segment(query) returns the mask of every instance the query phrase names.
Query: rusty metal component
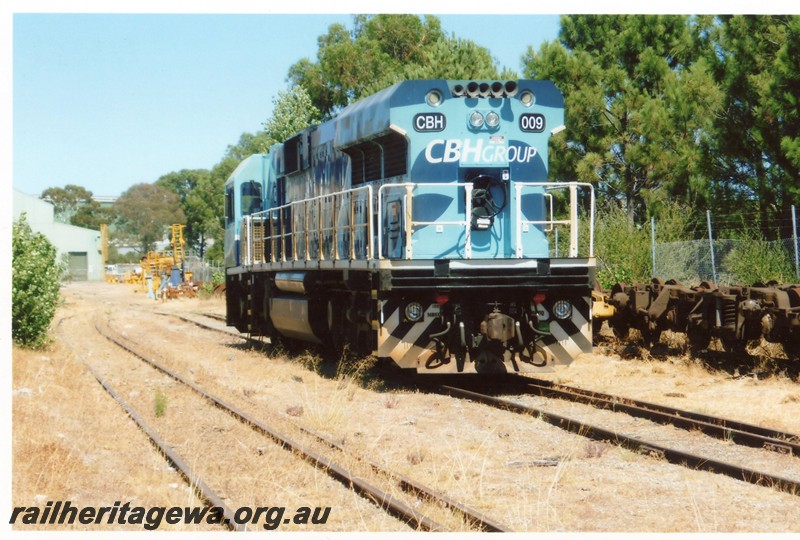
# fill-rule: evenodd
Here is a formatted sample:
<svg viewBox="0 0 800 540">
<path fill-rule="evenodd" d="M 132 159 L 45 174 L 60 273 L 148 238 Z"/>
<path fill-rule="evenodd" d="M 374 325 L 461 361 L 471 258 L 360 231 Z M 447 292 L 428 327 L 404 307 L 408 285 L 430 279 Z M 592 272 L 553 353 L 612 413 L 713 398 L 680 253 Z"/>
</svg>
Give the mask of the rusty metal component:
<svg viewBox="0 0 800 540">
<path fill-rule="evenodd" d="M 794 434 L 737 421 L 703 414 L 639 400 L 631 399 L 559 384 L 538 379 L 518 378 L 519 382 L 525 392 L 530 392 L 549 397 L 554 397 L 589 404 L 599 408 L 607 408 L 660 423 L 673 425 L 684 429 L 701 431 L 706 434 L 735 444 L 767 449 L 800 456 L 800 436 Z"/>
<path fill-rule="evenodd" d="M 689 287 L 677 282 L 653 279 L 650 283 L 629 285 L 622 283 L 614 286 L 610 292 L 602 296 L 616 311 L 608 320 L 616 336 L 623 339 L 631 327 L 639 330 L 647 346 L 655 344 L 664 330 L 687 334 L 693 349 L 703 349 L 711 338 L 719 338 L 727 350 L 742 348 L 750 341 L 762 338 L 770 342 L 781 343 L 789 356 L 800 356 L 800 286 L 770 287 L 758 285 L 750 287 L 737 286 L 723 287 L 704 282 L 695 287 Z"/>
</svg>

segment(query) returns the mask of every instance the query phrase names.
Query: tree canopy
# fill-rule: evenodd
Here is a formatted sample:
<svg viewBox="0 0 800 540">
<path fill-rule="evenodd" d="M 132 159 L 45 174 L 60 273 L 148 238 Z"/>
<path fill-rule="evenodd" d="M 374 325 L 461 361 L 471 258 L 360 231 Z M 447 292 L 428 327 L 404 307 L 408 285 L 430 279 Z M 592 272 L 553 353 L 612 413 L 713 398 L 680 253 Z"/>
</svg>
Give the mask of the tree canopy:
<svg viewBox="0 0 800 540">
<path fill-rule="evenodd" d="M 546 43 L 536 52 L 530 47 L 525 57 L 526 77 L 552 79 L 565 95 L 567 132 L 556 141 L 559 151 L 555 152 L 553 170 L 559 175 L 597 184 L 609 203 L 623 206 L 631 222 L 643 219 L 648 203 L 680 193 L 691 203 L 703 200 L 705 187 L 698 179 L 702 160 L 698 143 L 705 136 L 720 102 L 720 95 L 705 62 L 701 61 L 692 27 L 685 16 L 580 15 L 564 17 L 558 43 Z"/>
<path fill-rule="evenodd" d="M 565 95 L 567 131 L 555 137 L 550 171 L 559 179 L 576 179 L 595 183 L 602 194 L 601 203 L 618 205 L 626 210 L 631 222 L 641 223 L 667 201 L 679 201 L 692 208 L 725 212 L 757 209 L 763 229 L 778 213 L 784 215 L 800 195 L 800 122 L 798 112 L 800 18 L 793 16 L 754 16 L 698 17 L 663 15 L 578 15 L 562 17 L 558 40 L 525 52 L 525 77 L 552 79 Z"/>
<path fill-rule="evenodd" d="M 224 198 L 221 187 L 214 182 L 209 171 L 204 169 L 184 170 L 170 173 L 160 177 L 155 184 L 177 195 L 180 208 L 185 216 L 185 225 L 184 238 L 189 248 L 195 250 L 201 258 L 204 256 L 208 240 L 218 233 L 221 225 L 217 216 L 217 210 L 223 203 Z"/>
<path fill-rule="evenodd" d="M 109 223 L 114 219 L 109 211 L 101 207 L 99 203 L 93 199 L 93 193 L 85 188 L 74 184 L 68 184 L 64 188 L 52 187 L 43 191 L 40 198 L 54 205 L 54 216 L 56 220 L 71 224 L 76 226 L 99 230 L 102 223 Z"/>
<path fill-rule="evenodd" d="M 708 169 L 716 205 L 733 207 L 756 212 L 763 224 L 800 201 L 800 119 L 797 100 L 800 96 L 800 16 L 746 16 L 722 17 L 713 29 L 713 46 L 706 52 L 723 97 L 722 106 L 713 120 L 713 129 L 706 148 Z"/>
<path fill-rule="evenodd" d="M 164 238 L 170 224 L 186 224 L 186 217 L 181 207 L 178 195 L 156 184 L 140 183 L 131 187 L 118 198 L 114 205 L 114 209 L 117 216 L 117 230 L 120 235 L 129 239 L 139 246 L 138 250 L 143 254 L 154 249 L 156 242 Z"/>
<path fill-rule="evenodd" d="M 289 68 L 289 80 L 292 85 L 304 87 L 312 102 L 325 118 L 329 118 L 342 108 L 359 99 L 407 78 L 433 78 L 458 76 L 462 78 L 498 78 L 496 63 L 486 49 L 469 40 L 445 36 L 438 18 L 431 16 L 381 14 L 377 15 L 359 15 L 354 18 L 354 27 L 352 31 L 340 24 L 331 25 L 327 33 L 318 38 L 318 49 L 316 62 L 304 57 Z"/>
</svg>

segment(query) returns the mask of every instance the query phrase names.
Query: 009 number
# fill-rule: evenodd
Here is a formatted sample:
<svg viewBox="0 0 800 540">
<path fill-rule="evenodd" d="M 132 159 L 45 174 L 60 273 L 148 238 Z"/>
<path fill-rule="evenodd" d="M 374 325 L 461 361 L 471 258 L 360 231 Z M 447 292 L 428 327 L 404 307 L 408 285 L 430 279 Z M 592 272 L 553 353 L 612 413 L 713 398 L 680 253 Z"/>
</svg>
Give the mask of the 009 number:
<svg viewBox="0 0 800 540">
<path fill-rule="evenodd" d="M 544 131 L 546 126 L 546 123 L 544 115 L 536 113 L 525 113 L 520 116 L 520 129 L 524 132 L 540 133 Z"/>
</svg>

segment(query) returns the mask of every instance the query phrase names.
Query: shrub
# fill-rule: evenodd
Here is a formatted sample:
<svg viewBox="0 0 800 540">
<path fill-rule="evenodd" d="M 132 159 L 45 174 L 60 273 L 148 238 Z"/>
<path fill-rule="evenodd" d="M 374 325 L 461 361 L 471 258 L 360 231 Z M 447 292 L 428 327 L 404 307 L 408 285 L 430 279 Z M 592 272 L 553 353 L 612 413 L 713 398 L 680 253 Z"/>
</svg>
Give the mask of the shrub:
<svg viewBox="0 0 800 540">
<path fill-rule="evenodd" d="M 211 281 L 207 281 L 202 283 L 199 292 L 201 297 L 206 298 L 211 296 L 213 292 L 216 287 L 225 283 L 225 274 L 224 270 L 220 270 L 214 269 L 212 273 Z"/>
<path fill-rule="evenodd" d="M 650 234 L 649 227 L 641 227 L 630 224 L 628 217 L 624 210 L 616 207 L 611 207 L 597 212 L 595 223 L 595 252 L 598 264 L 597 273 L 597 280 L 603 288 L 610 288 L 613 284 L 623 282 L 648 282 L 652 274 L 652 268 L 650 252 Z"/>
<path fill-rule="evenodd" d="M 18 221 L 13 224 L 12 237 L 12 339 L 19 345 L 31 348 L 40 348 L 47 344 L 47 332 L 54 316 L 59 297 L 59 281 L 63 268 L 57 263 L 57 249 L 41 233 L 33 233 L 23 213 Z"/>
<path fill-rule="evenodd" d="M 767 241 L 762 232 L 754 228 L 749 228 L 738 234 L 729 253 L 723 258 L 722 265 L 735 276 L 735 281 L 743 285 L 752 285 L 758 282 L 765 283 L 774 281 L 780 284 L 791 283 L 795 279 L 795 275 L 791 258 L 789 253 L 780 242 L 773 242 Z"/>
</svg>

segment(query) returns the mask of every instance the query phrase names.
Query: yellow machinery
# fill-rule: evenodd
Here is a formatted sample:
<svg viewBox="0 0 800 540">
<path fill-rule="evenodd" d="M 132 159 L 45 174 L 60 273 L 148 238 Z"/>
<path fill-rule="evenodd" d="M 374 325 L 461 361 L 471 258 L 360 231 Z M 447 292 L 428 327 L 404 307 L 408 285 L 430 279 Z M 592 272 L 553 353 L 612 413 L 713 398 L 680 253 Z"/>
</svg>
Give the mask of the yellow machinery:
<svg viewBox="0 0 800 540">
<path fill-rule="evenodd" d="M 599 334 L 603 321 L 611 319 L 614 315 L 616 310 L 612 305 L 608 303 L 608 296 L 605 292 L 597 290 L 592 290 L 592 316 L 593 334 Z"/>
<path fill-rule="evenodd" d="M 155 291 L 159 291 L 163 288 L 162 283 L 163 279 L 169 279 L 177 269 L 181 274 L 181 283 L 183 279 L 183 267 L 185 255 L 185 241 L 183 235 L 184 225 L 174 223 L 171 227 L 171 250 L 149 251 L 141 262 L 142 270 L 140 280 L 140 284 L 146 288 L 149 294 L 155 296 Z"/>
<path fill-rule="evenodd" d="M 105 274 L 105 280 L 112 283 L 123 282 L 136 285 L 139 290 L 146 291 L 149 297 L 156 298 L 156 292 L 162 293 L 164 297 L 173 297 L 179 295 L 194 296 L 194 287 L 190 284 L 192 273 L 184 271 L 185 252 L 184 225 L 180 224 L 171 224 L 170 229 L 170 250 L 149 251 L 140 261 L 141 272 L 128 272 L 124 277 L 109 271 L 110 266 L 106 264 L 108 256 L 108 225 L 101 224 L 101 250 Z M 166 280 L 171 281 L 171 286 L 167 287 Z"/>
</svg>

